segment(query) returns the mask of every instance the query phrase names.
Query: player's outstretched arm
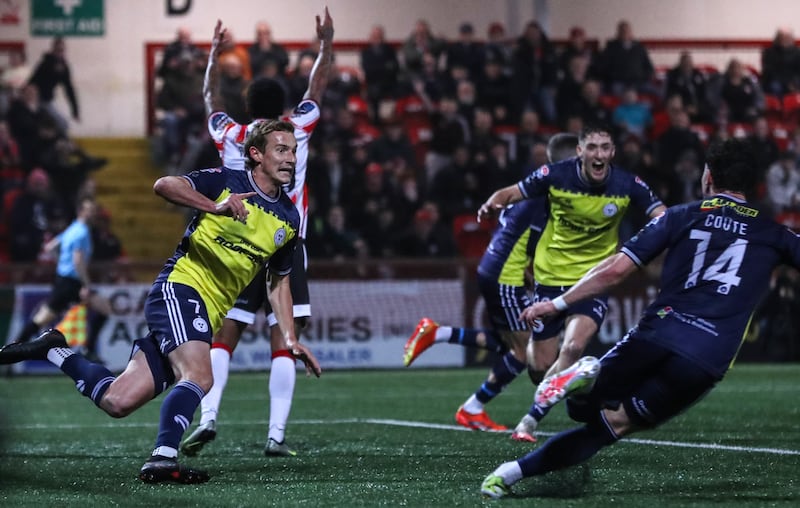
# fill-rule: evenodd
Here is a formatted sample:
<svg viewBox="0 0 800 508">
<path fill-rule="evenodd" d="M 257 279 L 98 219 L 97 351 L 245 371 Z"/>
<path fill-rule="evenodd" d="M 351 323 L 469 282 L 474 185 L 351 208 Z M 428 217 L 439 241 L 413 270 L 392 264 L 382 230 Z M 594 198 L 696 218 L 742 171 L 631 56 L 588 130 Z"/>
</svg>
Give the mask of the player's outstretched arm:
<svg viewBox="0 0 800 508">
<path fill-rule="evenodd" d="M 200 211 L 220 215 L 229 216 L 244 223 L 249 212 L 244 205 L 243 201 L 250 197 L 254 196 L 257 192 L 252 192 L 237 194 L 231 194 L 222 201 L 217 203 L 193 188 L 186 178 L 178 176 L 166 176 L 158 179 L 154 185 L 154 192 L 158 195 L 171 203 L 196 209 Z"/>
<path fill-rule="evenodd" d="M 215 27 L 210 51 L 209 52 L 208 61 L 204 78 L 203 91 L 205 110 L 207 116 L 216 111 L 222 111 L 224 108 L 224 103 L 221 94 L 219 84 L 218 55 L 219 47 L 226 33 L 226 29 L 222 25 L 221 20 L 217 20 Z"/>
<path fill-rule="evenodd" d="M 518 186 L 515 184 L 501 189 L 493 193 L 485 203 L 479 208 L 477 218 L 479 222 L 485 219 L 493 218 L 504 208 L 510 204 L 517 202 L 525 198 Z"/>
<path fill-rule="evenodd" d="M 561 296 L 553 300 L 538 302 L 524 309 L 520 316 L 520 320 L 532 324 L 537 320 L 557 313 L 564 310 L 570 305 L 605 292 L 617 285 L 639 268 L 627 254 L 620 252 L 610 256 L 599 263 L 588 272 L 571 288 Z"/>
<path fill-rule="evenodd" d="M 320 42 L 320 50 L 309 77 L 309 86 L 303 98 L 314 100 L 317 104 L 321 104 L 324 93 L 327 86 L 332 65 L 333 57 L 333 46 L 332 42 L 334 33 L 333 21 L 326 6 L 323 20 L 321 21 L 319 16 L 316 16 L 316 28 L 317 36 Z"/>
<path fill-rule="evenodd" d="M 292 308 L 293 304 L 288 275 L 281 275 L 270 273 L 268 297 L 286 348 L 295 359 L 301 360 L 304 364 L 308 375 L 313 374 L 318 377 L 321 375 L 321 367 L 311 351 L 298 341 L 295 335 Z"/>
</svg>

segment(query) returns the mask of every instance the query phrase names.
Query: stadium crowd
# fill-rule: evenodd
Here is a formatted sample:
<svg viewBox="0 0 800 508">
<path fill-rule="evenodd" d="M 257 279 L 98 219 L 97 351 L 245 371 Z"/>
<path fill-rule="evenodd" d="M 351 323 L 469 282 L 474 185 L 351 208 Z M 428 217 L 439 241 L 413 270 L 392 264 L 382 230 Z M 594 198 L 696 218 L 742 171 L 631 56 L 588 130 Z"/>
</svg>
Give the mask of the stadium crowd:
<svg viewBox="0 0 800 508">
<path fill-rule="evenodd" d="M 401 44 L 389 44 L 380 25 L 371 28 L 358 67 L 339 66 L 326 91 L 322 118 L 311 143 L 308 178 L 309 202 L 308 250 L 312 259 L 478 256 L 490 233 L 474 221 L 476 209 L 494 190 L 519 180 L 528 168 L 545 163 L 546 140 L 557 131 L 578 132 L 586 122 L 612 125 L 617 147 L 616 163 L 643 178 L 668 206 L 697 198 L 705 148 L 711 140 L 733 136 L 751 138 L 758 150 L 761 185 L 757 200 L 786 224 L 800 224 L 800 129 L 796 118 L 800 107 L 800 51 L 790 30 L 779 28 L 771 45 L 763 49 L 761 69 L 753 69 L 733 56 L 724 70 L 694 62 L 692 54 L 684 51 L 672 68 L 655 68 L 646 47 L 636 38 L 631 22 L 620 20 L 616 33 L 601 45 L 580 27 L 571 28 L 567 40 L 555 43 L 535 20 L 526 24 L 521 34 L 509 34 L 501 23 L 489 23 L 482 39 L 472 24 L 463 22 L 454 41 L 438 37 L 427 21 L 419 19 Z M 106 163 L 79 151 L 51 103 L 54 85 L 64 85 L 75 118 L 79 111 L 68 75 L 46 74 L 51 83 L 42 85 L 39 69 L 24 71 L 24 59 L 17 54 L 4 72 L 0 132 L 3 254 L 12 261 L 33 261 L 39 245 L 70 222 L 76 200 L 93 171 Z M 164 50 L 158 71 L 156 156 L 170 175 L 219 164 L 215 147 L 207 134 L 201 89 L 207 56 L 184 27 Z M 221 84 L 227 111 L 240 122 L 250 121 L 241 97 L 252 77 L 270 76 L 286 90 L 287 108 L 300 100 L 318 49 L 313 42 L 291 62 L 288 50 L 272 39 L 270 25 L 258 22 L 253 43 L 238 43 L 230 33 L 220 54 Z M 63 41 L 56 41 L 41 63 L 63 56 Z M 638 224 L 629 224 L 622 233 L 631 233 Z"/>
</svg>

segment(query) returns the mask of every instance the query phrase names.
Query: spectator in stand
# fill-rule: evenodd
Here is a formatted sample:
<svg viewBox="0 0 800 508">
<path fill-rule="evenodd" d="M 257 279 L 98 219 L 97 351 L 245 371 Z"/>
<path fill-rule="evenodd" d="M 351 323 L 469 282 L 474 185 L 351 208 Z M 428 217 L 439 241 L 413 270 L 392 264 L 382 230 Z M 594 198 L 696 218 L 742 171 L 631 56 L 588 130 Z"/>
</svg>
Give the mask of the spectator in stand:
<svg viewBox="0 0 800 508">
<path fill-rule="evenodd" d="M 585 75 L 596 79 L 601 77 L 600 71 L 597 67 L 599 57 L 597 51 L 588 43 L 584 28 L 579 26 L 575 26 L 571 28 L 565 45 L 558 56 L 558 75 L 560 80 L 569 74 L 571 62 L 575 57 L 581 57 L 585 62 L 586 69 Z"/>
<path fill-rule="evenodd" d="M 302 100 L 305 93 L 308 88 L 309 79 L 317 57 L 311 53 L 306 53 L 298 56 L 298 60 L 296 65 L 289 80 L 289 101 L 294 104 L 298 103 Z"/>
<path fill-rule="evenodd" d="M 261 21 L 256 24 L 255 31 L 255 42 L 251 45 L 247 49 L 250 66 L 250 72 L 253 77 L 258 77 L 263 75 L 268 72 L 268 68 L 274 65 L 277 74 L 285 78 L 287 68 L 289 64 L 289 57 L 287 52 L 283 46 L 273 40 L 271 28 L 269 24 L 265 21 Z"/>
<path fill-rule="evenodd" d="M 522 167 L 526 166 L 530 163 L 531 157 L 531 148 L 536 144 L 542 143 L 547 144 L 548 138 L 545 134 L 540 131 L 540 126 L 539 115 L 533 110 L 527 110 L 523 112 L 520 120 L 519 129 L 515 137 L 515 141 L 516 153 L 510 154 L 513 160 Z"/>
<path fill-rule="evenodd" d="M 381 135 L 369 144 L 369 159 L 383 164 L 396 158 L 404 159 L 409 166 L 415 166 L 415 152 L 400 118 L 396 116 L 391 116 L 384 121 Z"/>
<path fill-rule="evenodd" d="M 7 117 L 8 124 L 11 134 L 18 144 L 21 162 L 23 169 L 29 171 L 33 168 L 41 165 L 42 154 L 53 146 L 60 135 L 59 128 L 57 122 L 46 108 L 41 104 L 37 87 L 32 84 L 27 84 L 21 91 L 18 97 L 11 102 Z"/>
<path fill-rule="evenodd" d="M 162 59 L 157 72 L 157 75 L 162 78 L 166 77 L 177 68 L 183 64 L 182 60 L 188 55 L 194 60 L 203 60 L 205 56 L 204 52 L 192 42 L 192 35 L 190 29 L 186 27 L 180 27 L 177 31 L 175 40 L 167 45 L 164 49 Z"/>
<path fill-rule="evenodd" d="M 451 163 L 443 167 L 435 176 L 430 187 L 429 198 L 439 206 L 442 219 L 450 224 L 455 216 L 464 213 L 472 213 L 482 202 L 481 197 L 486 198 L 486 189 L 490 189 L 494 182 L 487 181 L 478 167 L 473 163 L 469 148 L 465 145 L 459 145 L 455 147 Z"/>
<path fill-rule="evenodd" d="M 516 41 L 516 46 L 512 57 L 513 95 L 512 99 L 513 111 L 518 112 L 532 108 L 537 110 L 542 118 L 548 123 L 554 123 L 557 117 L 554 100 L 557 75 L 557 62 L 555 50 L 544 31 L 536 21 L 530 21 L 526 26 L 523 33 Z"/>
<path fill-rule="evenodd" d="M 709 82 L 705 74 L 695 67 L 691 53 L 684 51 L 680 54 L 678 64 L 667 71 L 664 96 L 669 97 L 677 95 L 682 98 L 684 106 L 689 114 L 691 121 L 705 123 L 713 121 L 714 117 L 709 99 Z"/>
<path fill-rule="evenodd" d="M 120 238 L 113 232 L 111 224 L 111 216 L 107 209 L 100 207 L 91 229 L 93 251 L 92 258 L 93 262 L 102 262 L 107 263 L 102 272 L 95 279 L 99 282 L 119 283 L 131 280 L 126 269 L 128 260 Z"/>
<path fill-rule="evenodd" d="M 477 107 L 474 111 L 469 147 L 473 156 L 477 162 L 482 162 L 487 159 L 491 150 L 498 138 L 494 131 L 494 122 L 491 111 L 483 107 Z"/>
<path fill-rule="evenodd" d="M 18 97 L 21 90 L 28 81 L 32 71 L 29 65 L 26 64 L 24 51 L 20 49 L 13 49 L 8 52 L 8 63 L 6 67 L 0 71 L 0 117 L 5 117 L 10 106 L 11 101 Z"/>
<path fill-rule="evenodd" d="M 500 62 L 504 75 L 510 75 L 511 71 L 512 47 L 511 42 L 507 36 L 505 28 L 503 24 L 498 22 L 491 22 L 487 28 L 487 39 L 484 45 L 485 59 L 493 59 Z"/>
<path fill-rule="evenodd" d="M 336 142 L 329 140 L 324 140 L 319 155 L 309 158 L 309 169 L 307 173 L 307 185 L 309 190 L 308 194 L 314 197 L 317 211 L 321 217 L 325 216 L 332 206 L 348 202 L 349 195 L 354 187 L 360 185 L 362 181 L 361 176 L 356 174 L 357 170 L 354 165 L 342 161 L 341 150 Z"/>
<path fill-rule="evenodd" d="M 457 252 L 451 227 L 441 221 L 439 215 L 438 206 L 431 202 L 427 202 L 418 209 L 414 216 L 413 223 L 397 237 L 393 247 L 397 256 L 413 258 L 453 258 Z"/>
<path fill-rule="evenodd" d="M 469 139 L 470 129 L 468 122 L 458 111 L 458 104 L 454 96 L 444 95 L 438 103 L 438 108 L 431 114 L 431 122 L 432 134 L 429 149 L 425 157 L 426 184 L 430 186 L 439 170 L 451 162 L 456 147 L 467 143 Z"/>
<path fill-rule="evenodd" d="M 579 115 L 584 124 L 611 124 L 611 114 L 603 105 L 600 101 L 602 92 L 602 86 L 599 81 L 588 79 L 581 85 L 581 94 L 579 99 L 572 107 L 569 113 Z"/>
<path fill-rule="evenodd" d="M 426 52 L 422 58 L 422 66 L 421 70 L 410 75 L 412 86 L 417 95 L 429 104 L 429 110 L 437 102 L 448 92 L 450 79 L 448 75 L 442 72 L 439 68 L 438 60 L 432 53 Z"/>
<path fill-rule="evenodd" d="M 485 55 L 482 43 L 478 42 L 474 37 L 474 29 L 471 23 L 465 22 L 460 25 L 457 40 L 448 43 L 445 50 L 447 70 L 449 71 L 454 65 L 460 65 L 467 69 L 469 77 L 474 81 L 480 77 L 483 71 L 484 59 Z"/>
<path fill-rule="evenodd" d="M 609 40 L 601 54 L 601 65 L 603 70 L 606 89 L 608 93 L 620 96 L 626 87 L 633 86 L 641 93 L 651 93 L 655 91 L 652 85 L 652 81 L 654 74 L 654 68 L 647 50 L 643 44 L 634 38 L 633 30 L 631 24 L 625 20 L 621 20 L 618 24 L 615 38 Z"/>
<path fill-rule="evenodd" d="M 765 92 L 781 97 L 786 94 L 800 90 L 800 48 L 797 47 L 792 30 L 786 26 L 777 30 L 771 45 L 763 49 L 761 56 L 761 82 Z"/>
<path fill-rule="evenodd" d="M 231 30 L 226 30 L 225 37 L 220 46 L 218 59 L 223 60 L 232 56 L 239 60 L 239 62 L 242 68 L 242 74 L 246 82 L 252 81 L 252 69 L 248 50 L 242 46 L 238 45 Z"/>
<path fill-rule="evenodd" d="M 341 206 L 335 205 L 326 213 L 326 218 L 319 231 L 313 230 L 309 231 L 308 242 L 308 253 L 315 258 L 340 261 L 355 258 L 360 249 L 359 244 L 364 242 L 356 232 L 350 229 L 347 223 L 345 209 Z"/>
<path fill-rule="evenodd" d="M 653 123 L 650 104 L 640 100 L 638 93 L 634 87 L 628 87 L 623 93 L 621 103 L 614 109 L 612 117 L 613 123 L 620 131 L 620 136 L 633 135 L 640 139 L 645 139 L 647 135 L 647 131 Z"/>
<path fill-rule="evenodd" d="M 508 124 L 508 120 L 512 115 L 510 114 L 511 106 L 511 81 L 510 77 L 504 74 L 501 62 L 493 58 L 487 58 L 483 64 L 482 73 L 478 75 L 476 84 L 477 92 L 480 104 L 490 110 L 498 124 Z"/>
<path fill-rule="evenodd" d="M 458 104 L 458 111 L 461 116 L 466 119 L 472 119 L 474 116 L 474 111 L 477 104 L 477 91 L 474 83 L 466 79 L 457 82 L 455 93 Z"/>
<path fill-rule="evenodd" d="M 249 115 L 246 109 L 244 96 L 249 82 L 244 74 L 244 66 L 237 56 L 231 53 L 219 56 L 219 80 L 220 94 L 224 104 L 224 111 L 237 122 L 241 124 L 247 124 L 252 120 Z"/>
<path fill-rule="evenodd" d="M 738 58 L 731 58 L 722 77 L 720 92 L 720 101 L 724 105 L 725 119 L 730 123 L 751 123 L 763 110 L 763 95 L 759 84 L 748 72 L 743 63 Z"/>
<path fill-rule="evenodd" d="M 186 51 L 180 54 L 176 65 L 171 67 L 164 77 L 162 84 L 157 96 L 157 107 L 161 110 L 163 115 L 160 124 L 162 130 L 161 145 L 160 149 L 170 167 L 169 173 L 177 171 L 177 165 L 185 149 L 187 137 L 190 132 L 202 130 L 205 117 L 202 92 L 204 61 L 196 59 L 196 54 L 190 51 Z"/>
<path fill-rule="evenodd" d="M 394 191 L 389 184 L 382 165 L 376 162 L 370 162 L 365 169 L 364 186 L 354 190 L 353 199 L 345 203 L 346 209 L 346 216 L 351 219 L 351 225 L 367 243 L 373 257 L 382 257 L 391 252 L 389 247 L 396 232 L 396 223 L 392 198 Z"/>
<path fill-rule="evenodd" d="M 800 171 L 795 154 L 791 152 L 782 152 L 777 160 L 769 167 L 766 177 L 766 196 L 768 204 L 775 216 L 788 212 L 797 211 L 800 204 Z"/>
<path fill-rule="evenodd" d="M 422 66 L 422 57 L 427 52 L 431 53 L 437 60 L 441 55 L 445 48 L 446 43 L 441 39 L 433 35 L 428 22 L 423 19 L 419 19 L 415 24 L 413 31 L 406 39 L 402 47 L 403 63 L 406 71 L 413 73 L 419 71 Z"/>
<path fill-rule="evenodd" d="M 9 221 L 10 254 L 12 261 L 32 263 L 37 261 L 45 242 L 50 240 L 56 233 L 62 230 L 68 225 L 72 215 L 72 210 L 53 189 L 49 177 L 45 171 L 39 168 L 35 168 L 28 175 L 25 188 L 13 201 L 10 205 L 10 209 L 6 210 Z"/>
<path fill-rule="evenodd" d="M 655 157 L 669 170 L 674 170 L 680 158 L 687 152 L 691 153 L 695 161 L 703 161 L 704 147 L 697 135 L 690 128 L 690 121 L 688 113 L 682 109 L 677 109 L 670 112 L 670 127 L 655 140 Z M 696 183 L 699 179 L 694 179 L 691 183 Z"/>
<path fill-rule="evenodd" d="M 753 123 L 753 132 L 749 137 L 754 156 L 757 162 L 758 180 L 759 184 L 763 184 L 767 169 L 777 160 L 780 154 L 780 149 L 774 139 L 767 119 L 763 116 L 757 116 Z"/>
<path fill-rule="evenodd" d="M 581 100 L 581 91 L 584 84 L 588 78 L 589 61 L 582 55 L 574 55 L 568 62 L 562 78 L 559 82 L 556 89 L 556 108 L 559 114 L 563 116 L 576 110 L 576 106 Z"/>
<path fill-rule="evenodd" d="M 654 157 L 652 148 L 648 145 L 643 144 L 643 141 L 633 136 L 623 137 L 621 145 L 622 150 L 618 153 L 619 165 L 629 170 L 645 181 L 655 194 L 661 197 L 666 206 L 672 206 L 683 202 L 683 189 L 682 184 L 675 170 L 669 170 Z"/>
<path fill-rule="evenodd" d="M 56 87 L 61 86 L 69 102 L 72 118 L 76 121 L 80 121 L 80 115 L 77 97 L 72 83 L 69 64 L 66 59 L 66 49 L 64 39 L 60 37 L 55 37 L 52 42 L 51 50 L 43 55 L 29 80 L 29 84 L 33 84 L 37 87 L 42 103 L 56 121 L 62 133 L 67 134 L 68 124 L 65 118 L 55 107 L 53 103 Z"/>
<path fill-rule="evenodd" d="M 366 93 L 370 108 L 370 115 L 373 119 L 377 118 L 378 106 L 381 101 L 395 96 L 399 72 L 399 64 L 396 52 L 392 45 L 386 42 L 384 26 L 374 25 L 370 31 L 367 46 L 360 51 L 360 63 L 363 71 L 366 84 Z"/>
</svg>

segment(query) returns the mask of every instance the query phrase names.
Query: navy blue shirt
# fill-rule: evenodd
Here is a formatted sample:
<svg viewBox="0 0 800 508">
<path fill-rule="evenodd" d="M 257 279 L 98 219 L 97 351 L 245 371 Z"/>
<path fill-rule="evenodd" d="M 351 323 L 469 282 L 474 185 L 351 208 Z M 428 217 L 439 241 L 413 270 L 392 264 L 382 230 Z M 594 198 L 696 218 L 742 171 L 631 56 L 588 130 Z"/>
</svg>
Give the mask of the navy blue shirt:
<svg viewBox="0 0 800 508">
<path fill-rule="evenodd" d="M 772 271 L 779 263 L 800 266 L 800 237 L 787 228 L 774 222 L 768 215 L 728 195 L 720 194 L 708 199 L 673 207 L 654 219 L 621 248 L 638 265 L 645 265 L 668 248 L 661 275 L 660 291 L 654 302 L 645 310 L 636 335 L 654 341 L 692 360 L 720 379 L 735 357 L 754 309 L 768 289 Z"/>
</svg>

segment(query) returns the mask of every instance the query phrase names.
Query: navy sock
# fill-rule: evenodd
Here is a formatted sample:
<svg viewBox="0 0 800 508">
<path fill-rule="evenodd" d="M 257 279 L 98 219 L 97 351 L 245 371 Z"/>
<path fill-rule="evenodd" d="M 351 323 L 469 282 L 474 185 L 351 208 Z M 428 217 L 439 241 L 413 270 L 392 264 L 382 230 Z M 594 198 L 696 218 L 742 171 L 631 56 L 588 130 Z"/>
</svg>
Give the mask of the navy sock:
<svg viewBox="0 0 800 508">
<path fill-rule="evenodd" d="M 604 420 L 583 426 L 564 431 L 550 438 L 541 446 L 517 461 L 521 468 L 524 477 L 539 475 L 581 463 L 592 457 L 601 449 L 617 441 L 618 437 L 607 425 Z"/>
<path fill-rule="evenodd" d="M 80 354 L 72 354 L 64 360 L 60 368 L 65 373 L 73 379 L 79 392 L 83 395 L 90 398 L 98 407 L 103 395 L 115 378 L 111 371 L 101 364 L 92 363 Z"/>
<path fill-rule="evenodd" d="M 495 362 L 492 369 L 492 373 L 495 380 L 494 382 L 485 381 L 481 387 L 475 394 L 476 397 L 481 403 L 486 404 L 497 395 L 526 368 L 526 364 L 516 359 L 512 352 L 508 352 Z"/>
<path fill-rule="evenodd" d="M 503 342 L 500 336 L 496 331 L 481 329 L 453 328 L 451 337 L 448 339 L 448 343 L 461 345 L 467 347 L 474 347 L 498 353 L 507 351 L 508 349 Z M 485 336 L 485 344 L 480 344 L 477 337 L 482 334 Z"/>
<path fill-rule="evenodd" d="M 162 404 L 160 413 L 159 430 L 156 443 L 156 448 L 163 446 L 178 449 L 182 435 L 192 422 L 194 413 L 205 393 L 203 389 L 192 381 L 181 381 L 167 394 Z"/>
<path fill-rule="evenodd" d="M 544 407 L 535 403 L 531 407 L 528 413 L 531 416 L 538 422 L 539 422 L 548 414 L 550 410 L 553 406 L 548 407 Z"/>
</svg>

